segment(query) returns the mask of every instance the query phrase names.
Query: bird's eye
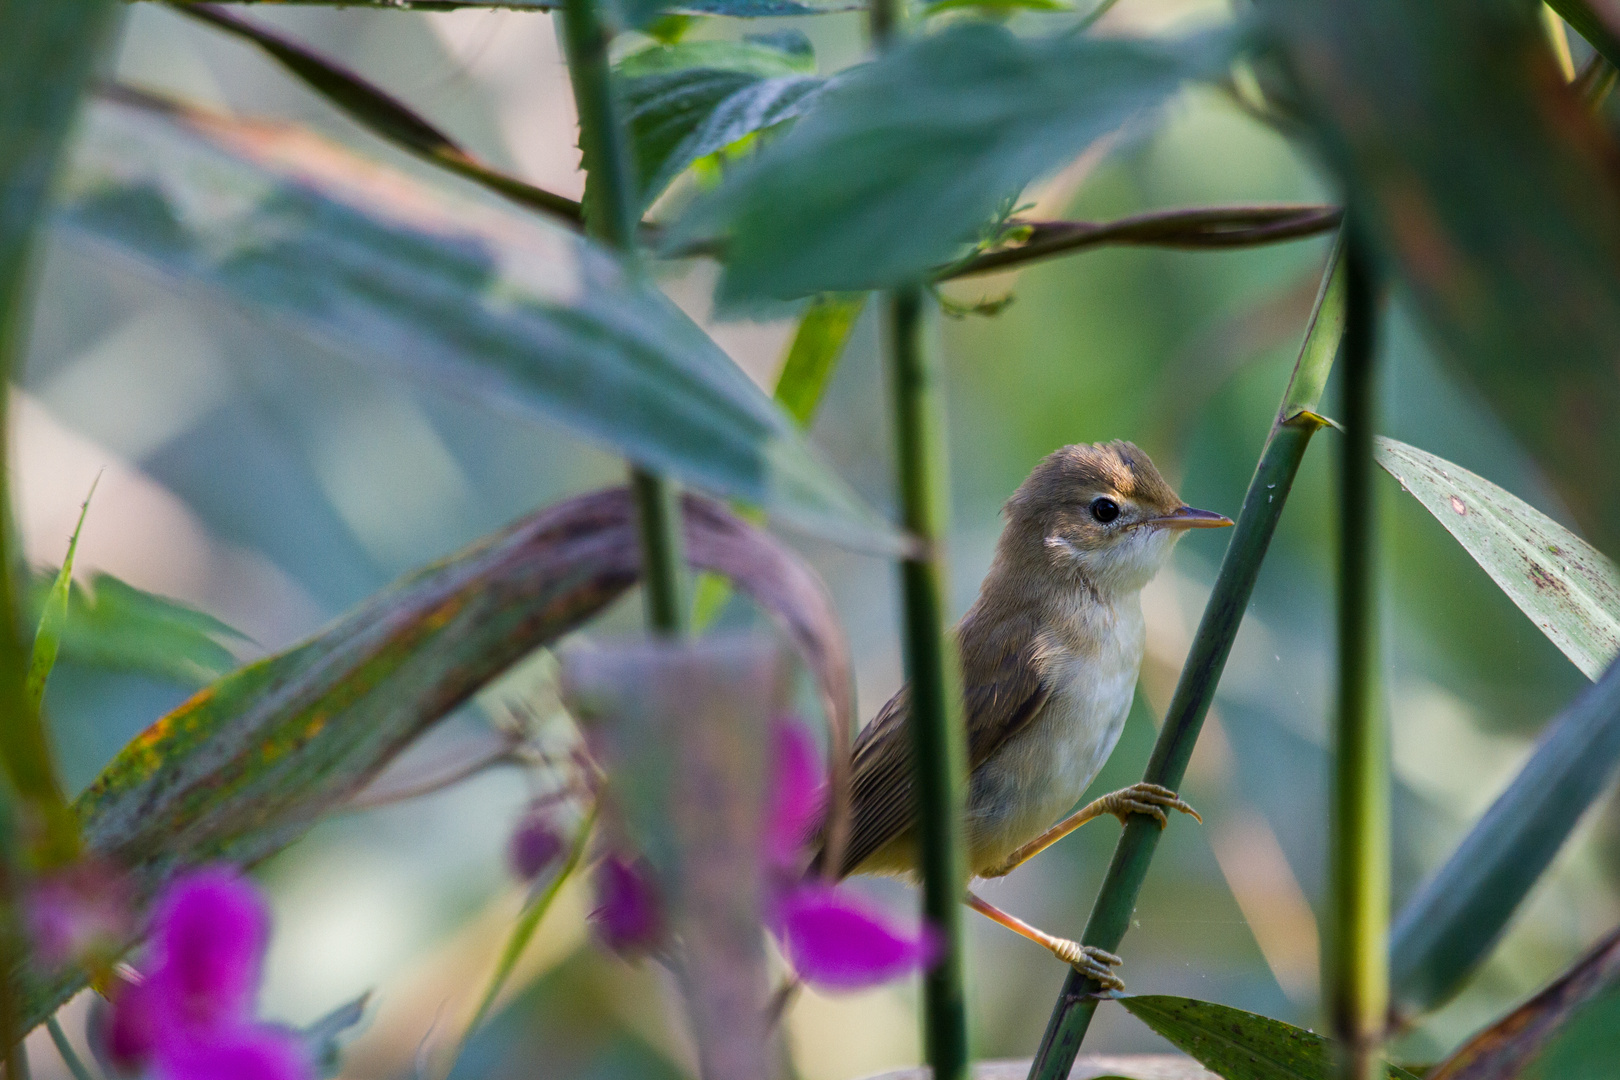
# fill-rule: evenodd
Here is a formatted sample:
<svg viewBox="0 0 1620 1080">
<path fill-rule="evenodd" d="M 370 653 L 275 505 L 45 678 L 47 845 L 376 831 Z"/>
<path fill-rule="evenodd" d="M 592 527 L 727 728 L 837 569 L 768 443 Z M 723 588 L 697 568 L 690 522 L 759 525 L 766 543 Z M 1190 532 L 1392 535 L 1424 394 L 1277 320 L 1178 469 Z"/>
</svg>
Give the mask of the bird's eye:
<svg viewBox="0 0 1620 1080">
<path fill-rule="evenodd" d="M 1120 509 L 1117 503 L 1105 497 L 1098 497 L 1090 503 L 1090 512 L 1096 521 L 1106 524 L 1112 522 L 1119 516 Z"/>
</svg>

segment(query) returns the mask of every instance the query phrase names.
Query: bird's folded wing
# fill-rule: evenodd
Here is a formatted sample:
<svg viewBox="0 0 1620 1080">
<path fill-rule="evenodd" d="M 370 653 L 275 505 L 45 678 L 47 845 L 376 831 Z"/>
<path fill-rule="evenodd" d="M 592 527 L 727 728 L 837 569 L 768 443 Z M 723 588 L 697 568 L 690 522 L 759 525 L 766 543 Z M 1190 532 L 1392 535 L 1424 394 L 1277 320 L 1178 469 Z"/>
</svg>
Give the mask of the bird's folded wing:
<svg viewBox="0 0 1620 1080">
<path fill-rule="evenodd" d="M 872 855 L 911 828 L 914 817 L 909 687 L 902 688 L 861 732 L 855 747 L 852 777 L 852 829 L 841 872 L 850 873 Z M 969 770 L 976 768 L 1041 711 L 1049 692 L 1023 642 L 1031 640 L 1025 635 L 1007 635 L 1008 647 L 999 648 L 990 640 L 983 649 L 964 649 L 964 717 L 967 731 Z M 964 634 L 972 633 L 972 625 L 965 625 Z"/>
</svg>

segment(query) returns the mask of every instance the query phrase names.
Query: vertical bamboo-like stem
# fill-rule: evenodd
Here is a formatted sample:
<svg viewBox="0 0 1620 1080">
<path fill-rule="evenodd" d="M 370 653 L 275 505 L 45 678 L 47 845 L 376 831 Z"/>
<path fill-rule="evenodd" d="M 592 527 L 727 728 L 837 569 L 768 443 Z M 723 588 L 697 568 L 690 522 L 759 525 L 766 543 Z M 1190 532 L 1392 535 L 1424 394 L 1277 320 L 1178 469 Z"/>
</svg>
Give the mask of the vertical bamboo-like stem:
<svg viewBox="0 0 1620 1080">
<path fill-rule="evenodd" d="M 922 542 L 921 553 L 901 562 L 904 647 L 910 694 L 910 725 L 913 735 L 920 868 L 922 872 L 924 918 L 937 934 L 942 952 L 924 980 L 924 1044 L 935 1080 L 966 1080 L 969 1063 L 965 996 L 961 950 L 963 902 L 966 876 L 962 842 L 966 749 L 962 720 L 959 660 L 945 630 L 946 571 L 942 545 L 949 521 L 941 377 L 937 360 L 927 341 L 927 298 L 921 286 L 896 290 L 888 300 L 888 343 L 897 448 L 897 477 L 904 528 Z"/>
<path fill-rule="evenodd" d="M 1338 347 L 1343 323 L 1345 281 L 1340 246 L 1336 246 L 1320 289 L 1312 320 L 1269 438 L 1249 486 L 1237 522 L 1143 778 L 1173 789 L 1179 788 L 1272 537 L 1310 439 L 1324 421 L 1315 411 Z M 1114 952 L 1123 939 L 1161 832 L 1146 818 L 1134 817 L 1122 834 L 1081 941 Z M 1069 972 L 1028 1075 L 1031 1080 L 1066 1080 L 1096 1009 L 1100 985 L 1077 972 Z"/>
<path fill-rule="evenodd" d="M 1331 915 L 1328 929 L 1325 1002 L 1340 1053 L 1336 1071 L 1341 1080 L 1370 1080 L 1377 1075 L 1388 1006 L 1387 947 L 1390 899 L 1389 745 L 1378 676 L 1378 592 L 1374 430 L 1376 407 L 1375 290 L 1364 254 L 1352 238 L 1347 259 L 1347 316 L 1342 358 L 1344 388 L 1338 567 L 1338 675 L 1331 833 Z"/>
<path fill-rule="evenodd" d="M 618 250 L 629 266 L 636 263 L 635 242 L 639 213 L 630 154 L 612 84 L 608 52 L 611 36 L 593 0 L 566 0 L 562 11 L 563 39 L 578 114 L 582 159 L 589 181 L 585 199 L 586 232 Z M 657 474 L 633 465 L 629 477 L 638 512 L 644 569 L 643 582 L 647 623 L 660 636 L 679 637 L 687 631 L 688 615 L 682 588 L 684 561 L 681 548 L 678 494 L 673 483 Z"/>
</svg>

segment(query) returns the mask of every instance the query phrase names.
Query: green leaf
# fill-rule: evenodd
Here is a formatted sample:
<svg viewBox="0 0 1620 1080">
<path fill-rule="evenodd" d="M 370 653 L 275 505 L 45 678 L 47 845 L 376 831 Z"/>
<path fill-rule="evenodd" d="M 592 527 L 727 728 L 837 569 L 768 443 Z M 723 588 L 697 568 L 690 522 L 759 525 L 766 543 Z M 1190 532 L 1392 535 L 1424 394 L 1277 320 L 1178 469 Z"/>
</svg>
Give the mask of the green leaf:
<svg viewBox="0 0 1620 1080">
<path fill-rule="evenodd" d="M 774 395 L 779 404 L 803 427 L 808 427 L 835 369 L 839 358 L 866 302 L 866 293 L 850 295 L 830 295 L 817 298 L 803 315 L 778 379 Z"/>
<path fill-rule="evenodd" d="M 1067 0 L 934 0 L 924 8 L 923 13 L 927 18 L 952 11 L 969 10 L 993 17 L 1004 18 L 1022 10 L 1045 12 L 1065 12 L 1074 10 L 1074 5 Z"/>
<path fill-rule="evenodd" d="M 719 292 L 729 300 L 875 288 L 916 280 L 959 253 L 1008 196 L 1077 155 L 1096 139 L 1129 123 L 1142 121 L 1176 92 L 1186 79 L 1222 70 L 1237 40 L 1230 34 L 1210 34 L 1170 44 L 1066 35 L 1023 40 L 996 25 L 968 21 L 905 43 L 879 59 L 841 75 L 791 130 L 733 173 L 717 192 L 697 202 L 671 237 L 672 245 L 722 239 L 727 270 Z"/>
<path fill-rule="evenodd" d="M 1395 920 L 1390 943 L 1390 977 L 1395 1014 L 1411 1018 L 1440 1004 L 1453 994 L 1499 939 L 1504 928 L 1593 802 L 1606 790 L 1620 762 L 1620 664 L 1615 664 L 1547 725 L 1529 761 L 1475 825 L 1439 871 L 1424 884 Z"/>
<path fill-rule="evenodd" d="M 1583 533 L 1601 550 L 1620 551 L 1620 416 L 1615 350 L 1620 331 L 1620 172 L 1614 168 L 1614 141 L 1566 85 L 1546 45 L 1536 5 L 1472 0 L 1349 0 L 1345 3 L 1303 4 L 1265 0 L 1286 67 L 1298 81 L 1292 93 L 1314 125 L 1318 145 L 1354 207 L 1356 225 L 1408 292 L 1444 362 L 1482 396 L 1541 467 Z"/>
<path fill-rule="evenodd" d="M 37 623 L 25 685 L 25 695 L 35 712 L 40 708 L 49 675 L 56 661 L 67 619 L 72 580 L 72 566 L 79 538 L 95 488 L 99 481 L 99 473 L 81 507 L 81 512 L 71 535 L 63 564 L 48 588 Z"/>
<path fill-rule="evenodd" d="M 800 48 L 783 48 L 784 41 L 768 44 L 755 40 L 736 41 L 708 40 L 652 45 L 624 56 L 614 68 L 616 74 L 627 79 L 698 69 L 735 72 L 767 78 L 815 73 L 814 53 Z"/>
<path fill-rule="evenodd" d="M 1612 65 L 1620 66 L 1620 40 L 1584 0 L 1549 0 L 1548 5 L 1586 40 L 1599 53 Z"/>
<path fill-rule="evenodd" d="M 1124 996 L 1119 1003 L 1163 1037 L 1227 1080 L 1329 1080 L 1336 1075 L 1331 1066 L 1331 1042 L 1311 1031 L 1253 1013 L 1195 999 L 1167 996 Z M 1393 1065 L 1386 1065 L 1388 1080 L 1418 1080 L 1412 1074 Z"/>
<path fill-rule="evenodd" d="M 417 156 L 481 184 L 519 204 L 546 212 L 574 225 L 583 224 L 583 210 L 577 201 L 540 189 L 516 177 L 491 169 L 398 99 L 344 67 L 274 31 L 241 18 L 213 4 L 170 1 L 172 7 L 257 46 L 332 105 L 372 133 Z"/>
<path fill-rule="evenodd" d="M 1577 1024 L 1594 1025 L 1593 1016 L 1580 1017 L 1590 1002 L 1597 1021 L 1620 1016 L 1620 996 L 1611 992 L 1620 986 L 1620 931 L 1616 931 L 1592 948 L 1546 988 L 1468 1040 L 1428 1075 L 1430 1080 L 1581 1080 L 1583 1072 L 1594 1080 L 1614 1075 L 1618 1029 L 1611 1024 L 1592 1043 L 1591 1072 L 1582 1069 L 1583 1045 L 1590 1036 L 1584 1030 L 1568 1030 Z M 1608 990 L 1610 1000 L 1599 999 Z"/>
<path fill-rule="evenodd" d="M 565 424 L 622 452 L 635 461 L 720 493 L 750 500 L 796 525 L 844 542 L 892 552 L 900 545 L 896 534 L 827 467 L 793 424 L 706 335 L 649 283 L 631 274 L 600 246 L 512 211 L 463 200 L 358 158 L 299 129 L 230 120 L 195 110 L 160 112 L 120 103 L 98 109 L 65 187 L 59 227 L 68 235 L 129 256 L 345 355 L 386 366 L 519 416 Z"/>
<path fill-rule="evenodd" d="M 1376 450 L 1379 464 L 1402 484 L 1459 542 L 1499 587 L 1589 679 L 1597 679 L 1620 651 L 1620 567 L 1565 528 L 1501 488 L 1452 463 L 1403 443 L 1380 437 Z"/>
<path fill-rule="evenodd" d="M 343 805 L 421 733 L 522 657 L 579 627 L 634 585 L 641 569 L 635 512 L 628 491 L 613 488 L 548 508 L 379 594 L 318 637 L 221 678 L 141 734 L 121 752 L 74 805 L 90 852 L 125 868 L 135 897 L 143 902 L 185 866 L 216 860 L 252 865 L 304 835 L 326 813 Z M 687 494 L 683 508 L 686 550 L 692 566 L 724 572 L 771 614 L 807 662 L 834 724 L 846 732 L 852 708 L 848 654 L 830 599 L 817 576 L 790 548 L 703 497 Z M 23 1027 L 35 1026 L 83 982 L 83 973 L 69 970 L 46 982 L 36 974 L 23 974 Z"/>
<path fill-rule="evenodd" d="M 168 598 L 139 589 L 108 574 L 98 572 L 90 578 L 88 589 L 75 581 L 69 596 L 65 627 L 61 639 L 62 656 L 70 662 L 84 666 L 143 674 L 193 688 L 204 685 L 235 667 L 237 662 L 224 640 L 247 640 L 244 635 L 211 616 Z M 42 611 L 53 580 L 48 571 L 35 576 L 31 585 L 31 611 Z"/>
<path fill-rule="evenodd" d="M 628 78 L 619 87 L 633 146 L 643 207 L 649 204 L 693 163 L 749 136 L 799 116 L 825 81 L 800 74 L 771 77 L 733 70 L 703 68 Z"/>
</svg>

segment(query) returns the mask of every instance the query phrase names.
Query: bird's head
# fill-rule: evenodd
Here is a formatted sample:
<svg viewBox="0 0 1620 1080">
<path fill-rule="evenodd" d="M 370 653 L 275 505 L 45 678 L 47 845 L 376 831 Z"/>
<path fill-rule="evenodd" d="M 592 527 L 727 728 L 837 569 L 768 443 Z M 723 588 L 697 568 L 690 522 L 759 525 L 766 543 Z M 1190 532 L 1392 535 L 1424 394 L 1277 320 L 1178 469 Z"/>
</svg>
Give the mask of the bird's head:
<svg viewBox="0 0 1620 1080">
<path fill-rule="evenodd" d="M 1027 572 L 1039 564 L 1062 573 L 1082 576 L 1098 589 L 1112 592 L 1137 591 L 1159 571 L 1176 540 L 1189 529 L 1232 526 L 1229 517 L 1185 505 L 1142 451 L 1130 442 L 1064 446 L 1039 463 L 1005 506 L 1009 526 L 1003 538 L 1003 554 L 1023 564 Z"/>
</svg>

